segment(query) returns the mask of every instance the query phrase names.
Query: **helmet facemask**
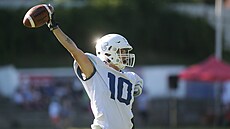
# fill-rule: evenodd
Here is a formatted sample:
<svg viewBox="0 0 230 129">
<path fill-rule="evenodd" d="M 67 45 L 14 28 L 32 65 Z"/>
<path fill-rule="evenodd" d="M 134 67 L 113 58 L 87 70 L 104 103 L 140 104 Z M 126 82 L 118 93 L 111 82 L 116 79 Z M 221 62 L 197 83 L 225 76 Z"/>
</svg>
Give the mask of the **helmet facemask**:
<svg viewBox="0 0 230 129">
<path fill-rule="evenodd" d="M 130 51 L 132 50 L 128 49 L 124 48 L 126 49 L 118 49 L 117 54 L 119 58 L 120 62 L 118 63 L 118 67 L 122 69 L 123 69 L 127 66 L 128 67 L 133 67 L 135 62 L 135 54 L 130 53 Z"/>
</svg>

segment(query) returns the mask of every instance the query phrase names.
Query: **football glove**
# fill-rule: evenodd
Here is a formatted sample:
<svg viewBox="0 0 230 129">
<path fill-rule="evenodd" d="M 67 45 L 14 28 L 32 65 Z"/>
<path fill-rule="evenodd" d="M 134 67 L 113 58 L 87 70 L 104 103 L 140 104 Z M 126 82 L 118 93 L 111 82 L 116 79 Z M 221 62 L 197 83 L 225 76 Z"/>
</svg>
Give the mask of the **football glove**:
<svg viewBox="0 0 230 129">
<path fill-rule="evenodd" d="M 136 97 L 140 95 L 141 95 L 142 91 L 142 86 L 140 84 L 136 84 L 134 88 L 134 97 Z"/>
<path fill-rule="evenodd" d="M 51 31 L 52 31 L 58 28 L 58 24 L 56 22 L 54 18 L 54 7 L 53 6 L 49 4 L 48 6 L 52 7 L 52 10 L 48 11 L 49 13 L 49 18 L 50 20 L 46 23 L 48 27 L 50 30 Z"/>
</svg>

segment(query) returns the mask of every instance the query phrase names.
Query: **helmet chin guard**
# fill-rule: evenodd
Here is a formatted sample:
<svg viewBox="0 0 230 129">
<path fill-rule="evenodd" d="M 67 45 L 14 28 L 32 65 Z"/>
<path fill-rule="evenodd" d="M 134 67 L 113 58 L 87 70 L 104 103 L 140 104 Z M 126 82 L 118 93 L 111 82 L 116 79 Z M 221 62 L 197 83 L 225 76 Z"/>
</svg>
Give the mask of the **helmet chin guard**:
<svg viewBox="0 0 230 129">
<path fill-rule="evenodd" d="M 128 41 L 122 36 L 118 34 L 107 34 L 99 39 L 97 42 L 96 47 L 96 55 L 103 61 L 113 64 L 122 70 L 123 69 L 127 66 L 128 67 L 133 67 L 135 62 L 135 54 L 130 53 L 130 52 L 133 48 L 129 45 Z"/>
</svg>

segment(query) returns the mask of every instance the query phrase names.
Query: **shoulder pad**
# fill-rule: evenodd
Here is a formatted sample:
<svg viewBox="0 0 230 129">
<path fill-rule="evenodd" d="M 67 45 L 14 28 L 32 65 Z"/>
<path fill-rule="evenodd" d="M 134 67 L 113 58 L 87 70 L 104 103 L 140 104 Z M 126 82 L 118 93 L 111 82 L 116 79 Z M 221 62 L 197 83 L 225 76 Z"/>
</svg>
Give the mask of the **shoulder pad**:
<svg viewBox="0 0 230 129">
<path fill-rule="evenodd" d="M 98 65 L 105 64 L 99 59 L 101 58 L 99 58 L 93 54 L 89 53 L 85 53 L 92 62 L 94 65 Z"/>
</svg>

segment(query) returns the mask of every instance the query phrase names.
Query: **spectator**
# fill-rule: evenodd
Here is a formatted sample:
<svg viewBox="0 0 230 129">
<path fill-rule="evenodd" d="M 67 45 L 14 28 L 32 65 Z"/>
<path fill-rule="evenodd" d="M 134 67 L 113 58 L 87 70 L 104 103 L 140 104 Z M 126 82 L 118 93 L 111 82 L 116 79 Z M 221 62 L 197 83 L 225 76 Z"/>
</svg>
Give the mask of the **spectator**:
<svg viewBox="0 0 230 129">
<path fill-rule="evenodd" d="M 60 127 L 60 120 L 61 106 L 58 99 L 55 97 L 51 100 L 51 101 L 49 105 L 48 111 L 52 126 L 56 129 L 59 129 Z"/>
<path fill-rule="evenodd" d="M 24 100 L 21 89 L 19 88 L 18 88 L 15 93 L 13 97 L 13 100 L 16 105 L 20 107 L 23 107 Z"/>
<path fill-rule="evenodd" d="M 24 99 L 25 107 L 27 110 L 31 110 L 32 108 L 33 99 L 32 88 L 30 87 L 27 88 L 23 90 L 23 95 Z"/>
<path fill-rule="evenodd" d="M 38 89 L 38 88 L 33 87 L 31 93 L 32 91 L 32 94 L 33 104 L 32 104 L 34 109 L 41 109 L 42 107 L 42 102 L 41 101 L 42 97 L 41 93 Z"/>
</svg>

